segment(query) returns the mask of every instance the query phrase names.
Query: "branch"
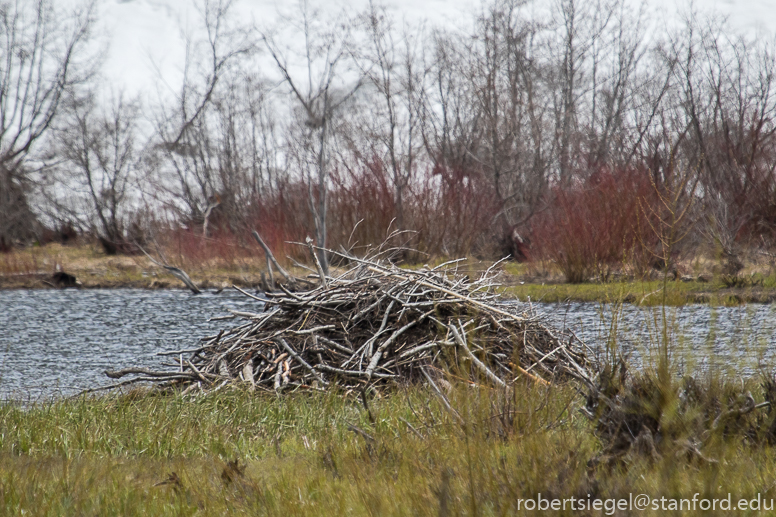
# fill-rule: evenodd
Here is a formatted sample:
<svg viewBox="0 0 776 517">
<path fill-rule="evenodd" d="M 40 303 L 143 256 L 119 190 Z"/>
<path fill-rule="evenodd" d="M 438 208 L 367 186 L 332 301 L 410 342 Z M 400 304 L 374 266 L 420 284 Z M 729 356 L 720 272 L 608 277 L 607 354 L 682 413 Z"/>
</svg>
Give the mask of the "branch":
<svg viewBox="0 0 776 517">
<path fill-rule="evenodd" d="M 135 244 L 147 257 L 150 260 L 156 265 L 165 269 L 181 281 L 195 294 L 201 294 L 200 290 L 187 274 L 186 272 L 176 267 L 175 267 L 160 263 L 152 257 L 139 245 L 136 242 Z"/>
<path fill-rule="evenodd" d="M 295 286 L 297 282 L 295 278 L 290 275 L 277 261 L 269 248 L 255 229 L 254 231 L 253 229 L 252 234 L 255 239 L 262 248 L 265 253 L 267 257 L 275 266 L 281 274 L 291 286 Z"/>
</svg>

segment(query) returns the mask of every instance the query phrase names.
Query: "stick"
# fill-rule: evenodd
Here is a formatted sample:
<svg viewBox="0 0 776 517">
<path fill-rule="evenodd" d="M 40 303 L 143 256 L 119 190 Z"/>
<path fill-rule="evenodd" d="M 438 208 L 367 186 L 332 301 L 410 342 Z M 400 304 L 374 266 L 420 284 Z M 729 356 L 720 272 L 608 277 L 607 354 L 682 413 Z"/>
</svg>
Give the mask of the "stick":
<svg viewBox="0 0 776 517">
<path fill-rule="evenodd" d="M 150 377 L 158 378 L 181 377 L 181 372 L 173 372 L 153 371 L 146 368 L 127 368 L 115 371 L 107 370 L 103 373 L 110 378 L 117 379 L 129 374 L 139 374 L 146 375 Z M 186 373 L 185 378 L 191 378 L 191 375 L 187 374 Z"/>
<path fill-rule="evenodd" d="M 279 338 L 279 341 L 284 348 L 301 364 L 310 371 L 315 378 L 324 385 L 328 385 L 328 382 L 323 379 L 314 368 L 305 361 L 298 353 L 293 350 L 283 338 Z"/>
<path fill-rule="evenodd" d="M 320 278 L 320 282 L 323 288 L 327 290 L 328 286 L 324 272 L 320 262 L 318 258 L 312 245 L 312 239 L 308 236 L 305 241 L 311 253 L 312 257 Z"/>
<path fill-rule="evenodd" d="M 450 324 L 448 327 L 453 335 L 454 338 L 477 367 L 482 370 L 489 379 L 502 388 L 506 388 L 506 383 L 497 376 L 483 363 L 471 352 L 466 343 L 459 333 L 454 324 Z"/>
<path fill-rule="evenodd" d="M 519 322 L 524 322 L 525 319 L 510 313 L 488 305 L 471 298 L 449 290 L 437 285 L 432 284 L 423 280 L 415 280 L 419 284 L 434 289 L 486 310 L 497 313 Z M 408 277 L 388 271 L 382 271 L 372 266 L 367 268 L 375 272 L 405 280 L 408 280 Z"/>
<path fill-rule="evenodd" d="M 191 279 L 186 272 L 176 267 L 164 265 L 163 267 L 168 271 L 174 276 L 180 280 L 195 294 L 201 294 L 201 292 Z"/>
<path fill-rule="evenodd" d="M 361 436 L 371 442 L 374 442 L 374 438 L 370 435 L 356 426 L 351 424 L 350 424 L 346 427 L 353 432 Z"/>
<path fill-rule="evenodd" d="M 267 257 L 275 266 L 281 274 L 291 286 L 296 286 L 296 279 L 283 269 L 277 261 L 269 248 L 255 229 L 254 231 L 253 229 L 252 234 L 255 239 L 262 248 L 265 253 Z"/>
<path fill-rule="evenodd" d="M 423 435 L 410 424 L 407 420 L 402 417 L 398 417 L 399 420 L 407 425 L 407 426 L 418 438 L 423 439 L 424 439 Z"/>
<path fill-rule="evenodd" d="M 195 294 L 202 294 L 199 289 L 185 272 L 179 268 L 160 263 L 150 256 L 143 248 L 138 245 L 138 247 L 154 264 L 167 270 L 174 276 L 180 280 Z"/>
<path fill-rule="evenodd" d="M 349 376 L 356 377 L 366 377 L 366 372 L 355 370 L 347 370 L 330 366 L 325 364 L 318 364 L 315 368 L 333 373 Z M 374 372 L 371 377 L 385 379 L 394 378 L 398 375 L 390 374 L 386 374 Z"/>
<path fill-rule="evenodd" d="M 460 425 L 464 425 L 464 422 L 462 418 L 454 408 L 450 404 L 447 398 L 441 391 L 428 374 L 425 370 L 425 368 L 421 368 L 420 370 L 441 400 L 450 413 L 454 416 Z"/>
<path fill-rule="evenodd" d="M 268 272 L 268 286 L 270 290 L 275 290 L 274 275 L 272 268 L 272 265 L 268 255 L 265 255 L 267 268 Z"/>
<path fill-rule="evenodd" d="M 397 338 L 407 330 L 415 325 L 424 319 L 434 311 L 430 311 L 421 316 L 420 318 L 409 323 L 400 329 L 396 331 L 382 344 L 380 346 L 374 354 L 366 370 L 367 379 L 370 379 L 373 372 L 386 348 Z"/>
</svg>

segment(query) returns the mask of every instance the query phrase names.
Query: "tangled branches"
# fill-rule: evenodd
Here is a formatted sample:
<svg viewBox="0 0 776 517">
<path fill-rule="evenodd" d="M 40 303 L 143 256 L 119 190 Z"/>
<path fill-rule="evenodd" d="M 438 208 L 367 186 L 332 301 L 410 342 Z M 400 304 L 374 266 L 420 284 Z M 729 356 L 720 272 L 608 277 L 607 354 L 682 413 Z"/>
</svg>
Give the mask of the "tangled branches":
<svg viewBox="0 0 776 517">
<path fill-rule="evenodd" d="M 266 299 L 242 292 L 256 301 L 257 312 L 232 312 L 216 319 L 242 319 L 242 323 L 205 338 L 199 349 L 163 353 L 179 357 L 176 372 L 153 372 L 139 367 L 105 373 L 115 379 L 132 373 L 138 376 L 121 384 L 146 380 L 182 384 L 188 389 L 205 389 L 235 381 L 245 382 L 256 389 L 279 391 L 296 388 L 321 389 L 333 386 L 349 389 L 411 383 L 433 377 L 433 372 L 459 372 L 472 379 L 503 387 L 524 376 L 542 384 L 561 377 L 590 381 L 590 367 L 581 343 L 571 334 L 560 333 L 542 324 L 537 318 L 517 311 L 516 306 L 500 303 L 494 291 L 492 268 L 476 281 L 446 273 L 444 265 L 428 270 L 405 270 L 379 261 L 349 257 L 352 266 L 337 277 L 319 278 L 320 285 L 310 291 L 266 293 Z"/>
</svg>

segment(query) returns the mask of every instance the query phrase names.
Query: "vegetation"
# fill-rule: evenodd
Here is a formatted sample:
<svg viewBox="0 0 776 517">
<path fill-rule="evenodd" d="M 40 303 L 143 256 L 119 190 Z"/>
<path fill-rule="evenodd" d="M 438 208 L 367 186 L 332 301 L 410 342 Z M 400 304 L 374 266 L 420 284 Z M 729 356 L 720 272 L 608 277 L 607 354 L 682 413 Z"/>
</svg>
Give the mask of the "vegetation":
<svg viewBox="0 0 776 517">
<path fill-rule="evenodd" d="M 99 243 L 89 243 L 83 239 L 76 245 L 51 244 L 20 249 L 0 255 L 0 288 L 51 288 L 51 275 L 59 269 L 72 274 L 86 287 L 183 288 L 183 284 L 141 255 L 107 256 Z M 561 271 L 552 262 L 536 261 L 528 264 L 503 263 L 498 281 L 502 285 L 501 294 L 507 297 L 546 303 L 573 301 L 602 302 L 622 301 L 643 305 L 658 305 L 663 303 L 663 283 L 654 272 L 648 278 L 613 276 L 605 282 L 567 283 Z M 258 247 L 241 244 L 234 240 L 214 239 L 205 247 L 196 246 L 197 239 L 191 239 L 184 235 L 168 234 L 168 239 L 163 239 L 166 257 L 186 269 L 198 286 L 204 289 L 228 288 L 233 284 L 242 287 L 256 287 L 262 285 L 262 273 L 266 271 L 266 263 Z M 719 273 L 713 260 L 681 262 L 678 267 L 689 274 L 665 284 L 665 303 L 672 305 L 707 303 L 714 305 L 735 305 L 743 303 L 769 303 L 776 299 L 776 278 L 770 264 L 748 264 L 733 283 Z M 471 258 L 458 263 L 458 272 L 477 278 L 492 263 Z M 288 266 L 297 276 L 305 276 L 306 271 Z M 427 261 L 432 267 L 441 263 L 440 259 Z M 425 264 L 404 267 L 419 268 Z"/>
<path fill-rule="evenodd" d="M 527 282 L 521 285 L 512 285 L 502 289 L 505 296 L 536 302 L 552 303 L 569 301 L 614 303 L 619 300 L 639 305 L 657 306 L 661 305 L 678 306 L 697 303 L 716 305 L 737 305 L 747 303 L 770 303 L 776 300 L 776 276 L 756 275 L 750 278 L 750 283 L 735 287 L 730 287 L 717 278 L 707 281 L 670 281 L 664 288 L 662 280 L 652 280 L 636 281 L 627 280 L 602 283 L 587 283 L 583 284 Z"/>
<path fill-rule="evenodd" d="M 680 446 L 664 445 L 656 456 L 634 450 L 622 462 L 606 463 L 606 440 L 577 409 L 584 403 L 572 385 L 546 386 L 518 381 L 508 398 L 483 386 L 456 381 L 447 395 L 463 422 L 459 423 L 433 393 L 421 388 L 407 388 L 369 400 L 372 422 L 357 397 L 346 393 L 271 395 L 228 389 L 194 398 L 135 391 L 126 394 L 61 400 L 23 408 L 9 402 L 0 407 L 0 485 L 3 514 L 59 515 L 72 514 L 171 515 L 275 514 L 281 512 L 294 515 L 374 514 L 385 515 L 497 515 L 517 512 L 518 500 L 533 497 L 628 498 L 628 493 L 687 498 L 698 492 L 702 497 L 775 498 L 776 492 L 771 481 L 776 473 L 775 451 L 765 443 L 750 438 L 745 429 L 719 434 L 703 450 L 704 457 L 717 463 L 678 456 Z M 741 393 L 741 384 L 704 383 L 705 393 L 726 403 L 725 392 Z M 761 400 L 755 381 L 748 381 L 747 386 Z"/>
<path fill-rule="evenodd" d="M 228 0 L 203 3 L 199 29 L 189 34 L 185 77 L 176 95 L 149 106 L 120 94 L 101 102 L 88 44 L 94 15 L 91 9 L 64 15 L 48 0 L 4 5 L 0 51 L 10 57 L 0 67 L 0 117 L 8 123 L 0 132 L 0 265 L 4 277 L 43 280 L 57 270 L 83 266 L 82 280 L 116 277 L 115 284 L 154 285 L 145 259 L 136 258 L 141 246 L 209 282 L 254 284 L 263 271 L 249 233 L 255 227 L 277 256 L 298 258 L 289 243 L 313 234 L 319 246 L 361 252 L 397 228 L 410 231 L 393 243 L 418 249 L 400 257 L 407 264 L 461 255 L 489 258 L 510 254 L 531 264 L 509 268 L 561 277 L 567 285 L 519 285 L 520 276 L 506 292 L 539 300 L 595 297 L 663 306 L 693 300 L 698 288 L 720 303 L 735 303 L 773 290 L 772 270 L 746 271 L 747 264 L 773 266 L 776 225 L 774 52 L 764 40 L 737 35 L 716 19 L 691 12 L 679 23 L 649 27 L 649 16 L 622 0 L 606 3 L 559 0 L 549 13 L 512 0 L 485 2 L 466 34 L 407 25 L 397 31 L 391 13 L 375 5 L 355 16 L 318 13 L 306 2 L 278 27 L 248 28 L 234 16 Z M 526 497 L 625 498 L 640 491 L 656 497 L 776 498 L 772 378 L 734 380 L 699 371 L 693 381 L 681 380 L 673 368 L 671 332 L 656 329 L 655 360 L 636 375 L 622 373 L 616 343 L 610 343 L 607 372 L 597 386 L 543 385 L 521 378 L 501 392 L 455 371 L 445 398 L 416 385 L 358 397 L 348 392 L 275 396 L 228 388 L 196 396 L 142 391 L 20 405 L 10 400 L 0 406 L 0 511 L 10 514 L 222 515 L 226 513 L 510 515 Z M 49 244 L 86 236 L 96 239 L 103 251 Z M 258 72 L 260 52 L 271 57 L 272 70 Z M 714 264 L 699 274 L 694 264 L 708 256 Z"/>
<path fill-rule="evenodd" d="M 247 391 L 230 386 L 193 396 L 172 392 L 138 390 L 99 397 L 83 396 L 26 405 L 8 401 L 0 406 L 0 510 L 10 514 L 60 515 L 67 514 L 189 515 L 258 514 L 498 515 L 522 512 L 528 498 L 600 500 L 614 510 L 610 502 L 643 493 L 650 497 L 688 504 L 696 493 L 702 499 L 761 501 L 762 508 L 771 508 L 776 492 L 772 480 L 776 472 L 776 413 L 771 406 L 776 396 L 771 373 L 745 379 L 723 377 L 713 370 L 691 372 L 684 363 L 683 378 L 675 368 L 676 345 L 668 323 L 650 333 L 655 342 L 643 344 L 651 352 L 636 374 L 627 371 L 615 339 L 608 340 L 601 374 L 594 385 L 557 381 L 549 385 L 521 375 L 507 389 L 493 389 L 488 383 L 463 371 L 438 372 L 449 380 L 438 393 L 417 385 L 359 393 L 338 390 L 277 394 Z M 664 292 L 673 284 L 665 273 L 661 286 Z M 569 515 L 580 513 L 569 509 L 558 513 Z"/>
</svg>

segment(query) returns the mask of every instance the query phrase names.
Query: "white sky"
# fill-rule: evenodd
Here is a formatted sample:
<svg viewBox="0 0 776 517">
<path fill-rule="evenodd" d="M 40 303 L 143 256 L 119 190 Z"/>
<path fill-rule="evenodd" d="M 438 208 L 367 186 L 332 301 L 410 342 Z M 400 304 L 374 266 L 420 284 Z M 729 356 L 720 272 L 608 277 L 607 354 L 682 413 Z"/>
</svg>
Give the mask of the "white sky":
<svg viewBox="0 0 776 517">
<path fill-rule="evenodd" d="M 197 15 L 192 8 L 193 0 L 98 0 L 99 31 L 109 43 L 109 52 L 103 72 L 110 88 L 116 90 L 124 89 L 131 94 L 140 94 L 145 101 L 153 101 L 168 88 L 177 89 L 182 73 L 184 46 L 182 35 L 183 28 L 195 24 Z M 736 29 L 768 35 L 776 34 L 776 0 L 695 0 L 695 7 L 702 12 L 715 11 L 728 17 Z M 465 24 L 479 4 L 478 0 L 377 0 L 394 11 L 398 20 L 416 21 L 425 19 L 429 25 L 448 25 Z M 270 0 L 236 0 L 235 6 L 242 21 L 252 21 L 261 26 L 270 25 L 277 15 L 278 9 L 287 9 L 295 4 L 295 0 L 282 1 Z M 315 5 L 331 5 L 332 10 L 339 11 L 343 9 L 362 11 L 368 4 L 367 0 L 311 1 Z M 650 10 L 659 15 L 669 16 L 678 9 L 676 0 L 650 0 Z M 79 0 L 55 0 L 63 6 L 76 4 Z M 162 80 L 154 69 L 154 63 L 161 72 Z M 535 0 L 538 4 L 546 0 Z"/>
</svg>

